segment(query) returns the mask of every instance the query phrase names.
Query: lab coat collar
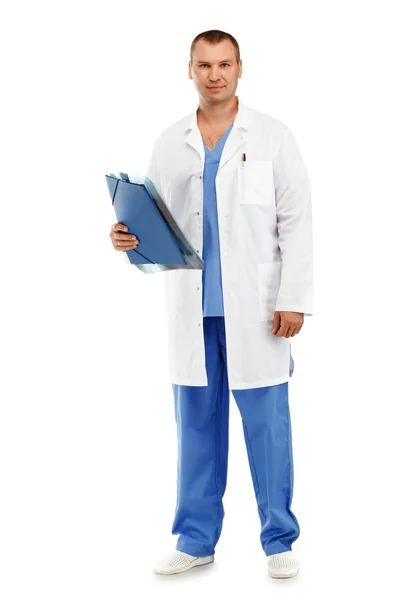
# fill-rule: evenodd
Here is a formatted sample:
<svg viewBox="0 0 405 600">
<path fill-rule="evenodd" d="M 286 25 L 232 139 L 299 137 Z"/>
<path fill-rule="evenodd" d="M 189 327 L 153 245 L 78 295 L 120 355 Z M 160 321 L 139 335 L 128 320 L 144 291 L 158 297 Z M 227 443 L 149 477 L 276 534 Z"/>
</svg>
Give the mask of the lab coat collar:
<svg viewBox="0 0 405 600">
<path fill-rule="evenodd" d="M 218 173 L 234 154 L 242 148 L 245 142 L 245 138 L 252 118 L 252 111 L 236 96 L 238 100 L 238 111 L 235 117 L 233 127 L 224 146 L 220 161 L 218 168 Z M 196 110 L 190 115 L 186 121 L 185 138 L 186 143 L 195 149 L 199 154 L 203 165 L 205 160 L 205 154 L 202 137 L 197 122 L 197 114 L 198 104 Z"/>
</svg>

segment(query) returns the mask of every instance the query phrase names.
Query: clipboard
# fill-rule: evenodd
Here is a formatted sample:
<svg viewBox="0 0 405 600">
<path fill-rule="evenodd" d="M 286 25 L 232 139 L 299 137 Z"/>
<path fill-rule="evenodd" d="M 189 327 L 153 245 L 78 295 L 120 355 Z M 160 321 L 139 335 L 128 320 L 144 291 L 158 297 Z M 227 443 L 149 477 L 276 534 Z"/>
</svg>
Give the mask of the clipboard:
<svg viewBox="0 0 405 600">
<path fill-rule="evenodd" d="M 130 262 L 145 274 L 177 269 L 204 269 L 204 262 L 193 247 L 170 211 L 153 182 L 146 176 L 129 175 L 125 173 L 111 173 L 105 176 L 111 200 L 117 220 L 128 227 L 128 234 L 136 235 L 140 242 L 137 248 L 125 251 Z"/>
</svg>

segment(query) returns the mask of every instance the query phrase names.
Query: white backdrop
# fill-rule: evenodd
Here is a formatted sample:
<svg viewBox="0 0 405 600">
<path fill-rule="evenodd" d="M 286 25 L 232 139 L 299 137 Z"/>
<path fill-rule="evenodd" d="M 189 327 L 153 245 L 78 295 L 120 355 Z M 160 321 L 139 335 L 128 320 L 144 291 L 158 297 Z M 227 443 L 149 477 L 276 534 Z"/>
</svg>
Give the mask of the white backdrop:
<svg viewBox="0 0 405 600">
<path fill-rule="evenodd" d="M 403 36 L 399 2 L 326 1 L 162 3 L 109 2 L 39 2 L 13 2 L 3 11 L 1 45 L 2 55 L 1 132 L 2 157 L 1 252 L 1 401 L 0 440 L 1 598 L 14 599 L 206 598 L 215 592 L 267 598 L 270 593 L 314 599 L 353 597 L 363 591 L 404 595 L 404 585 L 399 576 L 403 533 L 403 458 L 404 284 L 404 149 Z M 293 548 L 301 561 L 301 573 L 290 581 L 270 580 L 259 539 L 260 527 L 239 414 L 231 394 L 230 454 L 224 525 L 214 564 L 172 577 L 153 575 L 154 561 L 174 548 L 176 538 L 170 533 L 175 508 L 176 436 L 171 383 L 169 378 L 162 274 L 146 275 L 125 263 L 123 255 L 113 250 L 108 232 L 115 219 L 103 174 L 113 171 L 145 172 L 154 139 L 161 130 L 195 109 L 199 98 L 187 72 L 191 40 L 199 33 L 216 27 L 234 35 L 240 44 L 243 72 L 237 92 L 246 104 L 282 120 L 294 132 L 310 176 L 313 191 L 315 296 L 314 313 L 291 343 L 296 369 L 289 383 L 295 470 L 292 508 L 302 530 Z"/>
</svg>

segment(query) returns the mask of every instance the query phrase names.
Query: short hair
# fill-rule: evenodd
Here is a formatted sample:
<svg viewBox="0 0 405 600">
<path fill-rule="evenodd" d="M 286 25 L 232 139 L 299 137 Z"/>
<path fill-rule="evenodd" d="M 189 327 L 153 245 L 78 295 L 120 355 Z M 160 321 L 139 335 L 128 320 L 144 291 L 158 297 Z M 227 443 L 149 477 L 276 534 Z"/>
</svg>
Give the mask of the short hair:
<svg viewBox="0 0 405 600">
<path fill-rule="evenodd" d="M 237 63 L 241 62 L 240 61 L 240 52 L 239 45 L 236 39 L 230 34 L 223 31 L 214 29 L 203 32 L 197 35 L 194 39 L 191 44 L 190 53 L 190 58 L 191 64 L 193 61 L 193 54 L 196 43 L 200 40 L 203 39 L 213 45 L 217 44 L 225 39 L 229 39 L 233 45 L 235 49 Z"/>
</svg>

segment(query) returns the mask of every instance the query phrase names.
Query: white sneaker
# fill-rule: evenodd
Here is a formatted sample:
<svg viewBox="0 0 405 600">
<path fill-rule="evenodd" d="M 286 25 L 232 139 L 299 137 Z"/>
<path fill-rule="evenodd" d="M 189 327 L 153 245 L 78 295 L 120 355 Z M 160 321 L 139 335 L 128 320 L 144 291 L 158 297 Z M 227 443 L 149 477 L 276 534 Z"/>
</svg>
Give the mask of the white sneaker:
<svg viewBox="0 0 405 600">
<path fill-rule="evenodd" d="M 154 573 L 166 575 L 174 574 L 186 571 L 193 567 L 213 562 L 214 560 L 214 554 L 207 557 L 196 557 L 177 550 L 174 551 L 158 561 L 154 569 Z"/>
<path fill-rule="evenodd" d="M 268 572 L 271 577 L 276 578 L 287 578 L 292 577 L 298 574 L 299 570 L 299 564 L 298 560 L 294 555 L 293 551 L 287 551 L 279 553 L 268 556 Z"/>
</svg>

